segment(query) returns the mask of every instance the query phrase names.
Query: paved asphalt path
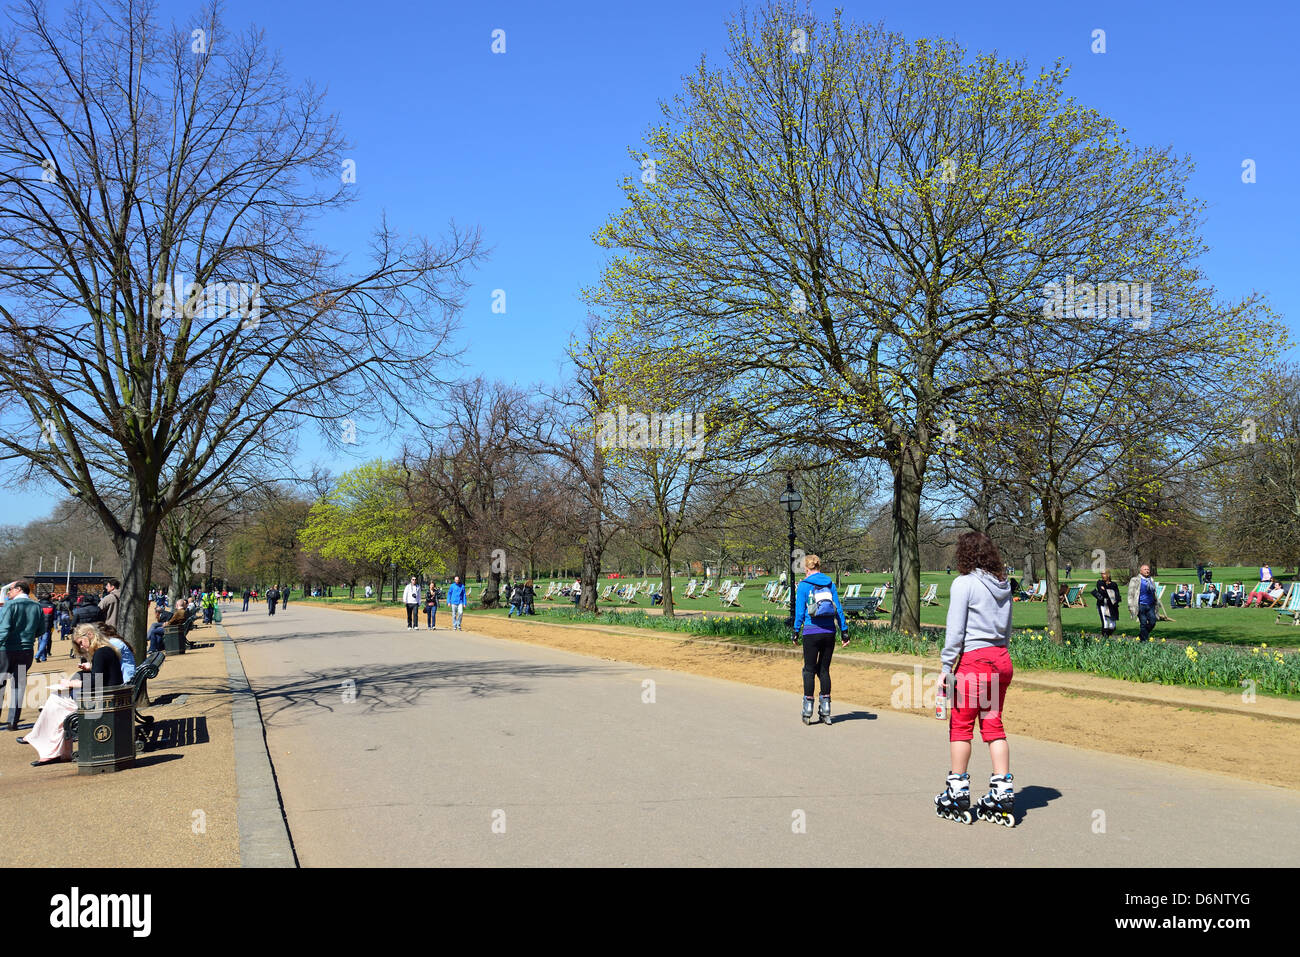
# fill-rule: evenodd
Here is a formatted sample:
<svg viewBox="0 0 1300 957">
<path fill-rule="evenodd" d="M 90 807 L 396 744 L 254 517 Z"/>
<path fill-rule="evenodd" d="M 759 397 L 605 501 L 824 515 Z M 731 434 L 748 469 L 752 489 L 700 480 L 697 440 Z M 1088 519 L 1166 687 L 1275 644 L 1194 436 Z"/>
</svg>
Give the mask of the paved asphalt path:
<svg viewBox="0 0 1300 957">
<path fill-rule="evenodd" d="M 936 818 L 932 803 L 947 770 L 945 736 L 939 723 L 837 702 L 834 726 L 805 727 L 799 720 L 798 666 L 792 661 L 790 693 L 613 662 L 462 632 L 407 631 L 400 620 L 294 604 L 270 618 L 264 606 L 224 613 L 260 706 L 295 849 L 303 866 L 580 865 L 758 866 L 991 864 L 1113 866 L 1267 866 L 1300 864 L 1300 793 L 1026 738 L 1011 742 L 1020 825 L 1012 830 L 982 821 L 968 827 Z M 991 768 L 978 740 L 971 790 L 982 794 Z M 646 681 L 653 681 L 654 703 L 645 703 Z"/>
</svg>

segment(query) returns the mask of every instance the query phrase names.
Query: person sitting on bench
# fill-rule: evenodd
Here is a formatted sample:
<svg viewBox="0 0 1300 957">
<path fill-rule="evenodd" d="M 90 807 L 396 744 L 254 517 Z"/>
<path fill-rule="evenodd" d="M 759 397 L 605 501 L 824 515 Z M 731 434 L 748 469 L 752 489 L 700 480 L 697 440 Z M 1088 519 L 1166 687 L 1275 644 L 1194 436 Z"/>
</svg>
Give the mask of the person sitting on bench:
<svg viewBox="0 0 1300 957">
<path fill-rule="evenodd" d="M 147 653 L 164 650 L 164 628 L 169 623 L 172 616 L 166 609 L 159 607 L 156 612 L 156 621 L 150 627 L 147 636 Z"/>
<path fill-rule="evenodd" d="M 73 631 L 73 644 L 84 660 L 79 666 L 81 674 L 60 683 L 47 699 L 32 729 L 17 741 L 34 746 L 39 759 L 31 763 L 36 766 L 70 760 L 73 743 L 65 738 L 64 720 L 77 709 L 77 700 L 72 693 L 82 696 L 124 683 L 119 654 L 107 635 L 93 624 L 82 624 Z"/>
</svg>

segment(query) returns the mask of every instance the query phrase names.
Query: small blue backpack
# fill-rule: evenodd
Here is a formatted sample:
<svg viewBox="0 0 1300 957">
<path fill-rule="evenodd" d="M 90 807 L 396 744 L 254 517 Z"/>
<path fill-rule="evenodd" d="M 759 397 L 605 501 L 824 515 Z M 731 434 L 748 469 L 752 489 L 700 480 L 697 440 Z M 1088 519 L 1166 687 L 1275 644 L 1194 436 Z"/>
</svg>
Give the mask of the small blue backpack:
<svg viewBox="0 0 1300 957">
<path fill-rule="evenodd" d="M 810 597 L 809 605 L 811 609 L 810 614 L 814 617 L 837 616 L 837 609 L 835 604 L 832 584 L 814 585 Z"/>
</svg>

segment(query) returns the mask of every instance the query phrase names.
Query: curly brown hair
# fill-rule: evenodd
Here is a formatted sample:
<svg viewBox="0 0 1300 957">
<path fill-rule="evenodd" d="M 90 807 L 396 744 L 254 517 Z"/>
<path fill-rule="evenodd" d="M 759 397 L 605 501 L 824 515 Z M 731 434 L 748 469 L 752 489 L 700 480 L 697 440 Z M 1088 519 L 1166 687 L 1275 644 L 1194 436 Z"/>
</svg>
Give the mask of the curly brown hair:
<svg viewBox="0 0 1300 957">
<path fill-rule="evenodd" d="M 967 574 L 979 568 L 1002 580 L 1006 579 L 1005 565 L 997 547 L 987 535 L 979 532 L 968 532 L 959 536 L 956 547 L 955 563 L 960 574 Z"/>
</svg>

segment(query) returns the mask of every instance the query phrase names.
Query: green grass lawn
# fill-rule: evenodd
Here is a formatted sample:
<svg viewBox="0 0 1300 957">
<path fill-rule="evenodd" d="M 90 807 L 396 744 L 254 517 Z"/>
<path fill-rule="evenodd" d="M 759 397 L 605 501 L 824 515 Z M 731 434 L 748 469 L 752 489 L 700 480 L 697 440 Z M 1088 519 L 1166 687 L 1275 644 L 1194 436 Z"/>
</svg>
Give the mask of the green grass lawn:
<svg viewBox="0 0 1300 957">
<path fill-rule="evenodd" d="M 1275 609 L 1209 608 L 1169 609 L 1173 621 L 1159 623 L 1154 635 L 1172 640 L 1243 645 L 1300 646 L 1300 629 L 1285 620 L 1279 625 Z M 1097 575 L 1076 573 L 1067 582 L 1083 585 L 1087 608 L 1062 608 L 1063 627 L 1067 633 L 1081 631 L 1100 632 L 1100 621 L 1093 601 L 1087 594 L 1097 582 Z M 740 608 L 728 610 L 783 617 L 789 616 L 788 607 L 762 601 L 763 589 L 773 578 L 747 580 L 740 594 Z M 922 624 L 943 626 L 947 612 L 947 598 L 952 579 L 941 570 L 922 574 L 922 592 L 929 583 L 938 583 L 940 605 L 922 608 Z M 1012 619 L 1016 628 L 1041 629 L 1047 626 L 1046 602 L 1016 602 Z M 676 611 L 723 611 L 722 602 L 713 594 L 701 600 L 683 599 L 689 578 L 674 577 Z M 1222 587 L 1240 579 L 1248 592 L 1258 579 L 1258 567 L 1252 568 L 1214 568 L 1214 580 Z M 1196 586 L 1195 569 L 1168 569 L 1161 572 L 1156 581 L 1170 586 L 1165 596 L 1166 608 L 1174 586 L 1184 581 Z M 843 575 L 839 586 L 841 593 L 848 584 L 863 583 L 863 594 L 890 580 L 890 575 Z M 1129 620 L 1125 604 L 1126 582 L 1120 582 L 1121 594 L 1120 623 L 1116 634 L 1138 636 L 1138 622 Z M 602 608 L 648 609 L 650 599 L 642 593 L 634 606 L 612 600 L 600 602 Z M 537 601 L 538 610 L 548 606 L 573 605 L 563 599 L 553 602 Z M 535 582 L 539 598 L 550 582 Z M 601 592 L 607 584 L 618 584 L 617 580 L 602 579 Z M 481 593 L 480 585 L 472 590 L 476 599 Z"/>
<path fill-rule="evenodd" d="M 1177 609 L 1175 622 L 1161 622 L 1150 645 L 1119 636 L 1108 641 L 1086 636 L 1098 632 L 1095 609 L 1063 609 L 1067 641 L 1061 646 L 1048 641 L 1044 632 L 1046 614 L 1045 603 L 1016 603 L 1011 650 L 1016 669 L 1078 671 L 1128 680 L 1236 690 L 1248 686 L 1262 693 L 1296 696 L 1300 691 L 1300 654 L 1280 654 L 1279 647 L 1300 645 L 1300 627 L 1275 624 L 1276 612 L 1252 609 Z M 537 602 L 541 617 L 564 622 L 593 622 L 753 643 L 788 642 L 790 633 L 785 621 L 789 609 L 761 601 L 762 581 L 745 583 L 738 614 L 719 614 L 723 609 L 717 598 L 679 601 L 681 609 L 694 613 L 671 619 L 646 614 L 648 597 L 631 606 L 603 603 L 600 616 L 575 612 L 570 601 Z M 940 635 L 934 632 L 918 637 L 859 622 L 850 629 L 858 649 L 938 657 Z M 482 586 L 472 590 L 470 616 L 506 617 L 507 609 L 474 609 L 473 603 Z M 926 608 L 923 622 L 941 625 L 947 608 Z M 950 577 L 929 574 L 922 581 L 939 583 L 941 601 L 945 603 Z M 883 583 L 884 575 L 843 578 L 842 585 L 860 581 L 867 587 Z M 361 607 L 395 606 L 393 602 L 359 599 L 350 603 Z M 302 599 L 323 604 L 348 603 L 346 596 L 329 599 Z M 1179 582 L 1179 569 L 1160 578 L 1161 582 Z M 677 580 L 678 593 L 684 594 L 687 579 Z M 1120 632 L 1135 636 L 1137 628 L 1130 624 Z M 444 608 L 444 628 L 450 620 Z"/>
</svg>

